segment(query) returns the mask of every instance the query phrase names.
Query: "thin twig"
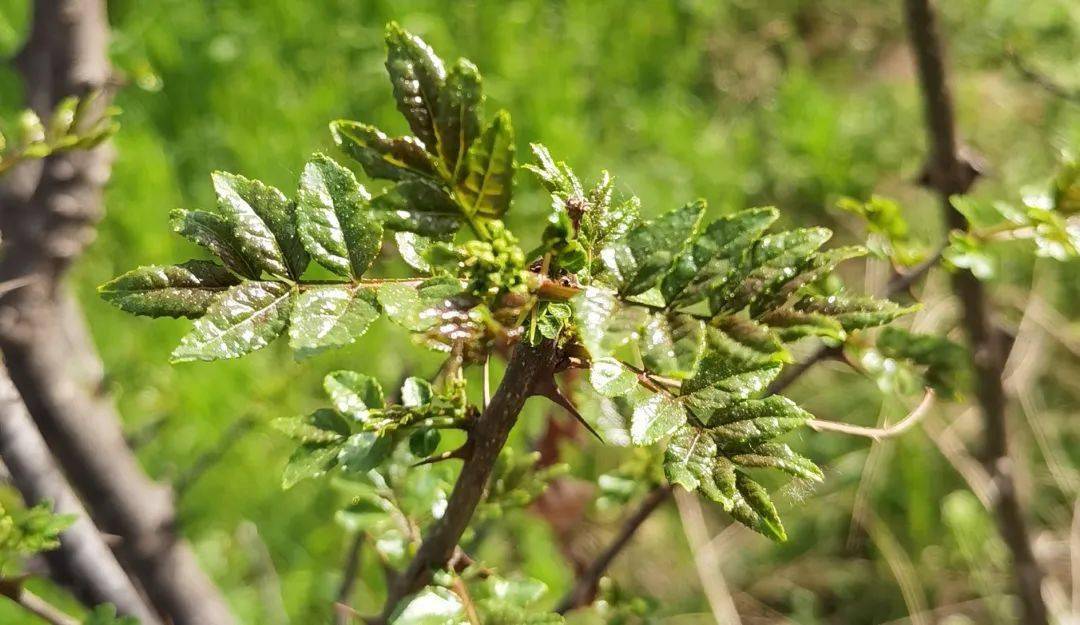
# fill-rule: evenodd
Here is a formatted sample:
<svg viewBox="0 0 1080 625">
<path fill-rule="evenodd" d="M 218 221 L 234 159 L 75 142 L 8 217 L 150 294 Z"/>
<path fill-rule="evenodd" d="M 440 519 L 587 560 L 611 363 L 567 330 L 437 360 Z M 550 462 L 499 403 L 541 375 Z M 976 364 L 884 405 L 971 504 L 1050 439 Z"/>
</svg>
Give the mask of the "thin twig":
<svg viewBox="0 0 1080 625">
<path fill-rule="evenodd" d="M 243 417 L 233 422 L 221 436 L 215 445 L 196 458 L 188 468 L 175 479 L 174 488 L 178 498 L 182 498 L 198 480 L 203 475 L 221 461 L 235 444 L 254 427 L 256 420 L 250 417 Z"/>
<path fill-rule="evenodd" d="M 807 422 L 808 426 L 816 431 L 827 431 L 863 437 L 878 441 L 899 436 L 913 427 L 928 413 L 935 400 L 935 394 L 931 389 L 927 388 L 921 401 L 905 418 L 893 425 L 883 428 L 872 428 L 814 418 Z"/>
<path fill-rule="evenodd" d="M 338 625 L 348 625 L 353 616 L 350 606 L 359 570 L 361 552 L 365 537 L 364 533 L 358 531 L 353 538 L 342 569 L 342 579 L 335 600 L 336 621 Z M 345 611 L 340 607 L 350 608 Z"/>
<path fill-rule="evenodd" d="M 1069 88 L 1057 82 L 1029 65 L 1013 49 L 1006 49 L 1005 58 L 1021 76 L 1050 94 L 1061 99 L 1075 104 L 1080 103 L 1080 88 Z"/>
<path fill-rule="evenodd" d="M 574 585 L 559 602 L 556 612 L 563 614 L 573 609 L 589 604 L 594 596 L 600 579 L 611 563 L 619 554 L 648 517 L 672 495 L 673 487 L 669 485 L 656 487 L 646 495 L 637 509 L 624 521 L 612 543 L 579 575 Z"/>
<path fill-rule="evenodd" d="M 15 278 L 0 282 L 0 294 L 6 293 L 21 287 L 26 286 L 40 279 L 39 276 L 31 275 L 27 275 L 21 277 Z"/>
<path fill-rule="evenodd" d="M 60 610 L 40 597 L 27 590 L 19 580 L 0 580 L 0 594 L 6 597 L 31 614 L 52 625 L 79 625 L 79 621 Z"/>
</svg>

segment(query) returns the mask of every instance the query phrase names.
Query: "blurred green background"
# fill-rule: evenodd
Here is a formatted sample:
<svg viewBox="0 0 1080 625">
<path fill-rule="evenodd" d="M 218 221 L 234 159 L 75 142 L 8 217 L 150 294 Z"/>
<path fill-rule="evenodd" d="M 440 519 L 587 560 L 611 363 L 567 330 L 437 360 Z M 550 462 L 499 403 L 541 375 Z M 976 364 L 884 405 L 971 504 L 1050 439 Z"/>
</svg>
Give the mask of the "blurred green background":
<svg viewBox="0 0 1080 625">
<path fill-rule="evenodd" d="M 609 168 L 621 192 L 639 195 L 648 214 L 703 196 L 715 214 L 755 205 L 776 204 L 789 223 L 830 225 L 844 242 L 864 237 L 860 224 L 832 208 L 837 197 L 882 194 L 901 200 L 919 237 L 931 244 L 942 237 L 936 201 L 915 185 L 924 151 L 921 111 L 898 2 L 867 0 L 422 1 L 418 0 L 115 0 L 107 3 L 114 32 L 110 54 L 124 85 L 115 99 L 124 112 L 100 236 L 71 276 L 109 372 L 112 390 L 130 432 L 156 431 L 138 453 L 149 473 L 165 481 L 181 473 L 240 417 L 259 422 L 180 501 L 183 529 L 244 623 L 327 624 L 348 540 L 332 520 L 341 498 L 323 485 L 307 482 L 282 493 L 279 475 L 293 444 L 264 426 L 269 419 L 318 407 L 322 375 L 335 368 L 363 369 L 390 387 L 407 371 L 429 376 L 438 361 L 407 345 L 406 334 L 382 321 L 355 347 L 298 363 L 282 345 L 235 362 L 170 366 L 166 358 L 189 322 L 132 319 L 98 300 L 95 286 L 135 265 L 172 262 L 199 253 L 169 231 L 168 210 L 210 205 L 209 173 L 217 168 L 241 173 L 292 191 L 304 161 L 315 150 L 333 151 L 326 122 L 344 116 L 403 133 L 383 68 L 382 26 L 393 19 L 426 38 L 444 58 L 469 57 L 485 76 L 489 112 L 504 107 L 513 114 L 520 161 L 528 159 L 528 141 L 540 141 L 590 179 Z M 780 503 L 792 539 L 784 546 L 739 533 L 725 548 L 722 564 L 745 623 L 902 623 L 920 597 L 930 607 L 977 602 L 971 622 L 1014 622 L 1001 602 L 1008 574 L 989 519 L 923 431 L 870 450 L 865 441 L 804 434 L 796 445 L 829 469 L 819 493 L 792 494 Z M 1073 0 L 955 0 L 940 3 L 963 138 L 988 164 L 976 195 L 1009 200 L 1050 175 L 1063 150 L 1080 148 L 1080 105 L 1046 93 L 1009 64 L 1008 49 L 1064 85 L 1080 85 L 1080 5 Z M 1035 377 L 1039 426 L 1015 414 L 1028 504 L 1042 543 L 1067 539 L 1080 457 L 1075 356 L 1050 345 L 1042 355 L 1056 367 Z M 657 598 L 660 624 L 712 623 L 676 515 L 670 509 L 647 526 L 613 572 L 625 589 Z M 881 413 L 896 419 L 905 409 L 870 383 L 826 367 L 791 392 L 821 417 L 871 425 Z M 543 520 L 522 511 L 484 549 L 490 562 L 518 564 L 561 594 L 571 577 Z M 1037 274 L 1043 296 L 1072 320 L 1080 311 L 1077 265 L 1047 266 L 1007 250 L 995 291 L 1007 315 Z M 540 236 L 535 224 L 546 201 L 533 181 L 521 174 L 512 222 L 528 248 Z M 16 52 L 27 29 L 28 1 L 0 0 L 0 57 Z M 589 445 L 564 456 L 585 477 L 610 469 L 627 454 Z M 0 70 L 0 113 L 7 116 L 23 104 L 18 78 L 6 67 Z M 871 537 L 848 531 L 856 501 L 879 519 Z M 588 549 L 601 544 L 616 513 L 600 510 L 583 540 Z M 367 560 L 356 604 L 370 608 L 377 571 Z M 532 405 L 519 437 L 522 446 L 542 427 L 543 405 Z M 719 510 L 709 509 L 710 528 L 728 523 Z M 26 618 L 0 604 L 3 623 Z M 1050 568 L 1067 568 L 1067 557 L 1054 550 Z M 1074 320 L 1060 328 L 1078 337 Z"/>
</svg>

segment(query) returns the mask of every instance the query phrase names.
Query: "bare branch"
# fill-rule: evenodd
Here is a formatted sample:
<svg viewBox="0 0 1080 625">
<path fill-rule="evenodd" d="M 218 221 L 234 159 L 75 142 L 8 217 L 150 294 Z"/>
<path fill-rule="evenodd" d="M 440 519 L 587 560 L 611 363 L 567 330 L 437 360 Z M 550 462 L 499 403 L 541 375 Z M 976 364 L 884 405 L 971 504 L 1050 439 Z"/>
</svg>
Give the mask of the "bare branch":
<svg viewBox="0 0 1080 625">
<path fill-rule="evenodd" d="M 594 598 L 599 581 L 609 566 L 630 541 L 632 537 L 653 512 L 671 496 L 674 487 L 666 485 L 656 487 L 646 495 L 639 506 L 623 523 L 614 540 L 585 570 L 577 579 L 574 585 L 559 602 L 556 612 L 563 614 L 576 608 L 590 604 Z"/>
<path fill-rule="evenodd" d="M 872 428 L 813 418 L 806 424 L 817 432 L 833 432 L 868 438 L 878 441 L 899 436 L 913 427 L 930 411 L 935 401 L 935 394 L 931 389 L 927 388 L 921 401 L 908 415 L 894 425 L 883 428 Z"/>
</svg>

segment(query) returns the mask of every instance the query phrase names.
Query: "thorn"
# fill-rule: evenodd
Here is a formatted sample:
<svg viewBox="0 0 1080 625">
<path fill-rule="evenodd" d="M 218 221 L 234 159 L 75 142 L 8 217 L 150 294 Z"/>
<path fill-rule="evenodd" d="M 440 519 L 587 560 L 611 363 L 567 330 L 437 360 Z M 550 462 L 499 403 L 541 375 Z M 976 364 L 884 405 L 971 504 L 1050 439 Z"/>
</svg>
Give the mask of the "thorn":
<svg viewBox="0 0 1080 625">
<path fill-rule="evenodd" d="M 544 396 L 567 411 L 588 431 L 601 442 L 605 442 L 602 436 L 585 420 L 571 400 L 568 399 L 561 391 L 556 383 L 553 375 L 543 377 L 537 381 L 533 391 L 537 395 Z"/>
</svg>

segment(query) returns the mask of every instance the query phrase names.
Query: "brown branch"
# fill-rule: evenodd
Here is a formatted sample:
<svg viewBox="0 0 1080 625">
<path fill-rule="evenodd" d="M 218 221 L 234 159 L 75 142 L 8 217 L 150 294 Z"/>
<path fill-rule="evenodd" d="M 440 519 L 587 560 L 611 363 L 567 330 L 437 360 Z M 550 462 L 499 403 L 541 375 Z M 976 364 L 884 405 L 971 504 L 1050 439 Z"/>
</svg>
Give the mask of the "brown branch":
<svg viewBox="0 0 1080 625">
<path fill-rule="evenodd" d="M 465 461 L 442 517 L 431 526 L 411 563 L 390 588 L 381 616 L 369 619 L 369 623 L 385 623 L 401 600 L 423 588 L 430 580 L 434 572 L 447 566 L 482 497 L 496 460 L 527 398 L 532 395 L 538 381 L 551 376 L 558 362 L 559 352 L 554 343 L 547 341 L 534 348 L 525 343 L 519 343 L 510 359 L 504 377 L 488 405 L 469 432 L 472 453 Z"/>
<path fill-rule="evenodd" d="M 100 217 L 102 187 L 110 174 L 110 149 L 107 145 L 88 151 L 73 151 L 23 165 L 10 173 L 0 200 L 0 228 L 5 234 L 6 249 L 0 264 L 0 281 L 33 277 L 28 285 L 0 296 L 0 346 L 19 394 L 48 444 L 101 530 L 120 537 L 116 551 L 128 571 L 134 575 L 157 611 L 176 625 L 213 624 L 228 625 L 234 622 L 222 596 L 200 569 L 193 551 L 174 531 L 175 512 L 170 491 L 148 479 L 124 439 L 116 409 L 100 391 L 104 386 L 101 364 L 76 307 L 66 300 L 59 280 L 95 234 L 95 223 Z M 17 60 L 30 105 L 42 116 L 67 95 L 81 95 L 107 87 L 111 70 L 107 61 L 108 25 L 104 0 L 37 0 L 34 4 L 32 33 Z M 97 98 L 93 106 L 107 106 L 106 98 Z"/>
<path fill-rule="evenodd" d="M 814 418 L 807 422 L 808 427 L 818 432 L 827 431 L 863 437 L 878 441 L 899 436 L 913 427 L 927 414 L 934 403 L 935 395 L 932 390 L 926 389 L 924 396 L 919 405 L 900 421 L 891 426 L 880 428 L 872 428 Z"/>
<path fill-rule="evenodd" d="M 563 614 L 569 611 L 589 604 L 594 600 L 599 582 L 610 565 L 628 544 L 637 531 L 653 512 L 671 497 L 674 488 L 670 484 L 655 488 L 647 494 L 638 507 L 623 523 L 614 540 L 585 570 L 577 579 L 574 585 L 559 602 L 556 612 Z"/>
<path fill-rule="evenodd" d="M 365 540 L 365 533 L 357 532 L 350 542 L 350 546 L 342 570 L 342 579 L 335 600 L 335 605 L 349 608 L 349 610 L 336 609 L 336 625 L 347 625 L 352 621 L 351 604 L 360 565 L 362 547 Z"/>
<path fill-rule="evenodd" d="M 1009 457 L 1005 391 L 1001 380 L 1004 361 L 1000 337 L 993 326 L 988 298 L 980 281 L 967 270 L 959 270 L 952 275 L 953 288 L 963 308 L 963 317 L 977 375 L 975 395 L 984 420 L 985 440 L 982 461 L 997 488 L 997 495 L 994 506 L 1000 532 L 1012 555 L 1016 590 L 1022 608 L 1023 622 L 1029 625 L 1044 625 L 1048 623 L 1048 610 L 1041 591 L 1043 573 L 1035 557 L 1013 476 Z M 934 10 L 929 0 L 905 0 L 905 13 L 911 45 L 915 55 L 923 100 L 930 152 L 926 169 L 928 185 L 938 192 L 943 215 L 948 229 L 967 229 L 966 219 L 950 205 L 949 196 L 966 192 L 974 180 L 972 169 L 959 155 L 953 106 L 945 72 L 944 54 Z"/>
<path fill-rule="evenodd" d="M 80 600 L 90 605 L 113 603 L 120 613 L 138 618 L 143 625 L 153 625 L 159 622 L 127 576 L 60 471 L 4 368 L 0 363 L 0 454 L 13 482 L 30 506 L 50 501 L 55 513 L 75 516 L 76 521 L 61 534 L 59 548 L 44 554 L 51 573 L 58 582 L 70 588 Z"/>
</svg>

